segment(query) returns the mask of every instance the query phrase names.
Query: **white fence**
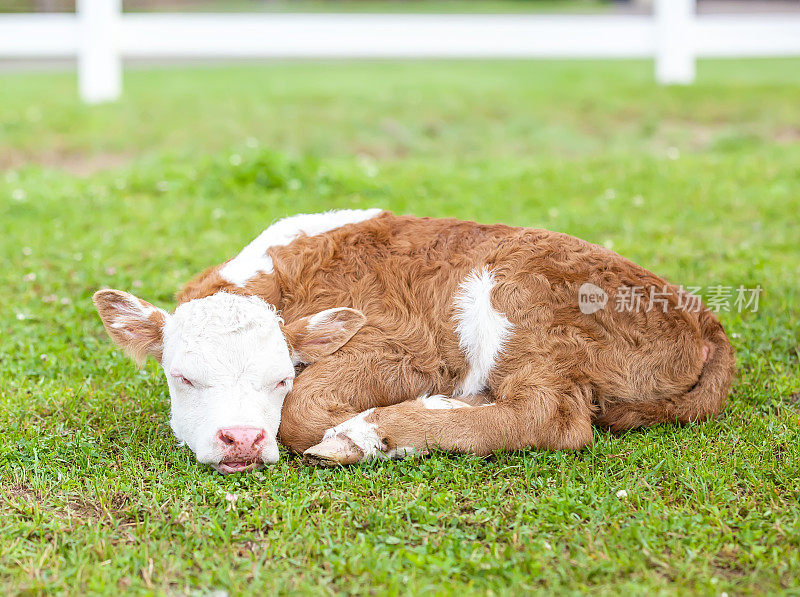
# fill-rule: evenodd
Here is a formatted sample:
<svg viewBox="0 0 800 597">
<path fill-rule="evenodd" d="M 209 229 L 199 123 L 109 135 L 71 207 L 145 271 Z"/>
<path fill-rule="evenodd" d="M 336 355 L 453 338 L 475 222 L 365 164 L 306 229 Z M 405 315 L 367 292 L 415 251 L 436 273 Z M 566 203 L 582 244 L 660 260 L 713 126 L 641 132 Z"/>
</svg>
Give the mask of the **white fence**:
<svg viewBox="0 0 800 597">
<path fill-rule="evenodd" d="M 81 97 L 91 103 L 116 99 L 122 91 L 122 59 L 129 58 L 409 57 L 418 58 L 478 57 L 483 58 L 655 58 L 656 79 L 661 83 L 691 83 L 694 79 L 696 57 L 773 56 L 800 55 L 800 15 L 696 15 L 695 0 L 656 0 L 653 16 L 629 15 L 483 15 L 377 14 L 121 14 L 121 0 L 78 0 L 77 14 L 40 14 L 0 15 L 0 58 L 77 57 Z"/>
</svg>

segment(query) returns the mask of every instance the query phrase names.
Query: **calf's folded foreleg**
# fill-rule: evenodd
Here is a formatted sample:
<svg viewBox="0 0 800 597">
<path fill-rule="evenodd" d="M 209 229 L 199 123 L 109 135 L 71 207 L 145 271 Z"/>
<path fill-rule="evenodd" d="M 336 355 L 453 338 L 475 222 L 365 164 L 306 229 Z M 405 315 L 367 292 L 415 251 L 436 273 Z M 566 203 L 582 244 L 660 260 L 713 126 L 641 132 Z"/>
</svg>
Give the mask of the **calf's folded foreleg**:
<svg viewBox="0 0 800 597">
<path fill-rule="evenodd" d="M 295 379 L 293 390 L 287 396 L 283 405 L 279 436 L 280 442 L 295 451 L 302 452 L 321 441 L 326 430 L 352 418 L 371 407 L 394 404 L 418 395 L 433 384 L 433 380 L 414 367 L 409 358 L 377 352 L 360 354 L 342 353 L 312 364 Z"/>
<path fill-rule="evenodd" d="M 554 387 L 533 383 L 526 379 L 519 379 L 515 382 L 502 384 L 505 390 L 514 390 L 502 395 L 493 403 L 473 407 L 457 398 L 426 397 L 386 407 L 370 409 L 328 430 L 323 441 L 305 451 L 304 458 L 307 463 L 324 465 L 357 463 L 377 458 L 396 458 L 427 453 L 430 449 L 486 455 L 499 450 L 516 450 L 529 447 L 548 449 L 579 449 L 590 443 L 592 438 L 591 411 L 588 389 L 561 381 Z"/>
</svg>

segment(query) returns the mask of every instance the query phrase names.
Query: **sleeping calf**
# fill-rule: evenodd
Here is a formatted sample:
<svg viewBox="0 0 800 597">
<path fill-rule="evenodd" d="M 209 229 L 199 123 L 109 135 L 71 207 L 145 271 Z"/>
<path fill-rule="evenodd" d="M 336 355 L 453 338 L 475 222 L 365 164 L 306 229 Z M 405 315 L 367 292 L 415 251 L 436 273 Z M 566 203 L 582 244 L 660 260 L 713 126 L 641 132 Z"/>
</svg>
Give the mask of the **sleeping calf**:
<svg viewBox="0 0 800 597">
<path fill-rule="evenodd" d="M 617 430 L 668 422 L 690 422 L 718 414 L 724 405 L 734 368 L 733 352 L 720 323 L 695 297 L 605 248 L 551 231 L 396 215 L 378 210 L 345 210 L 293 217 L 274 223 L 234 258 L 199 275 L 178 294 L 178 306 L 172 315 L 122 291 L 100 290 L 93 299 L 110 337 L 139 361 L 153 355 L 165 370 L 171 398 L 171 426 L 178 439 L 188 445 L 200 460 L 223 473 L 247 470 L 278 461 L 277 439 L 313 464 L 345 464 L 424 453 L 431 448 L 479 454 L 524 448 L 579 449 L 592 442 L 592 423 Z M 626 309 L 615 308 L 632 289 L 657 301 L 631 301 Z"/>
</svg>

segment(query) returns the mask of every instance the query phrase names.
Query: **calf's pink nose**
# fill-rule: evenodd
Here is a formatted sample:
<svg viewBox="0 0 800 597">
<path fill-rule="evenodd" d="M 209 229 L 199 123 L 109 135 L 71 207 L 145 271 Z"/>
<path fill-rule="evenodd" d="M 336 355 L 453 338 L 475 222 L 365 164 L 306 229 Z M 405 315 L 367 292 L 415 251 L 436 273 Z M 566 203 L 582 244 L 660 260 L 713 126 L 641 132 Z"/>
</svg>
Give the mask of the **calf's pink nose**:
<svg viewBox="0 0 800 597">
<path fill-rule="evenodd" d="M 254 427 L 239 426 L 235 427 L 220 428 L 217 434 L 217 439 L 223 450 L 225 458 L 255 458 L 258 456 L 266 437 L 266 433 L 264 429 Z"/>
</svg>

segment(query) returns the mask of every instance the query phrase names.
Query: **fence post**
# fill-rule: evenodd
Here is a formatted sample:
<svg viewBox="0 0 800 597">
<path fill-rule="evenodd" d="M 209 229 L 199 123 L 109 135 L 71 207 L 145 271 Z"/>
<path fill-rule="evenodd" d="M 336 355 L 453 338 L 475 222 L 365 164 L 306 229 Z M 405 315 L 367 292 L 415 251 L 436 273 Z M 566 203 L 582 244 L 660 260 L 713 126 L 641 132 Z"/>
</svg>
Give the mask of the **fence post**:
<svg viewBox="0 0 800 597">
<path fill-rule="evenodd" d="M 696 0 L 655 0 L 654 7 L 654 13 L 656 24 L 656 40 L 655 73 L 657 82 L 661 84 L 691 84 L 695 78 L 695 51 L 693 35 L 693 26 L 696 10 Z"/>
<path fill-rule="evenodd" d="M 118 43 L 119 36 L 118 27 L 121 10 L 121 0 L 77 0 L 77 8 L 79 27 L 78 77 L 80 97 L 87 103 L 98 103 L 118 99 L 121 93 L 122 75 L 122 66 Z"/>
</svg>

